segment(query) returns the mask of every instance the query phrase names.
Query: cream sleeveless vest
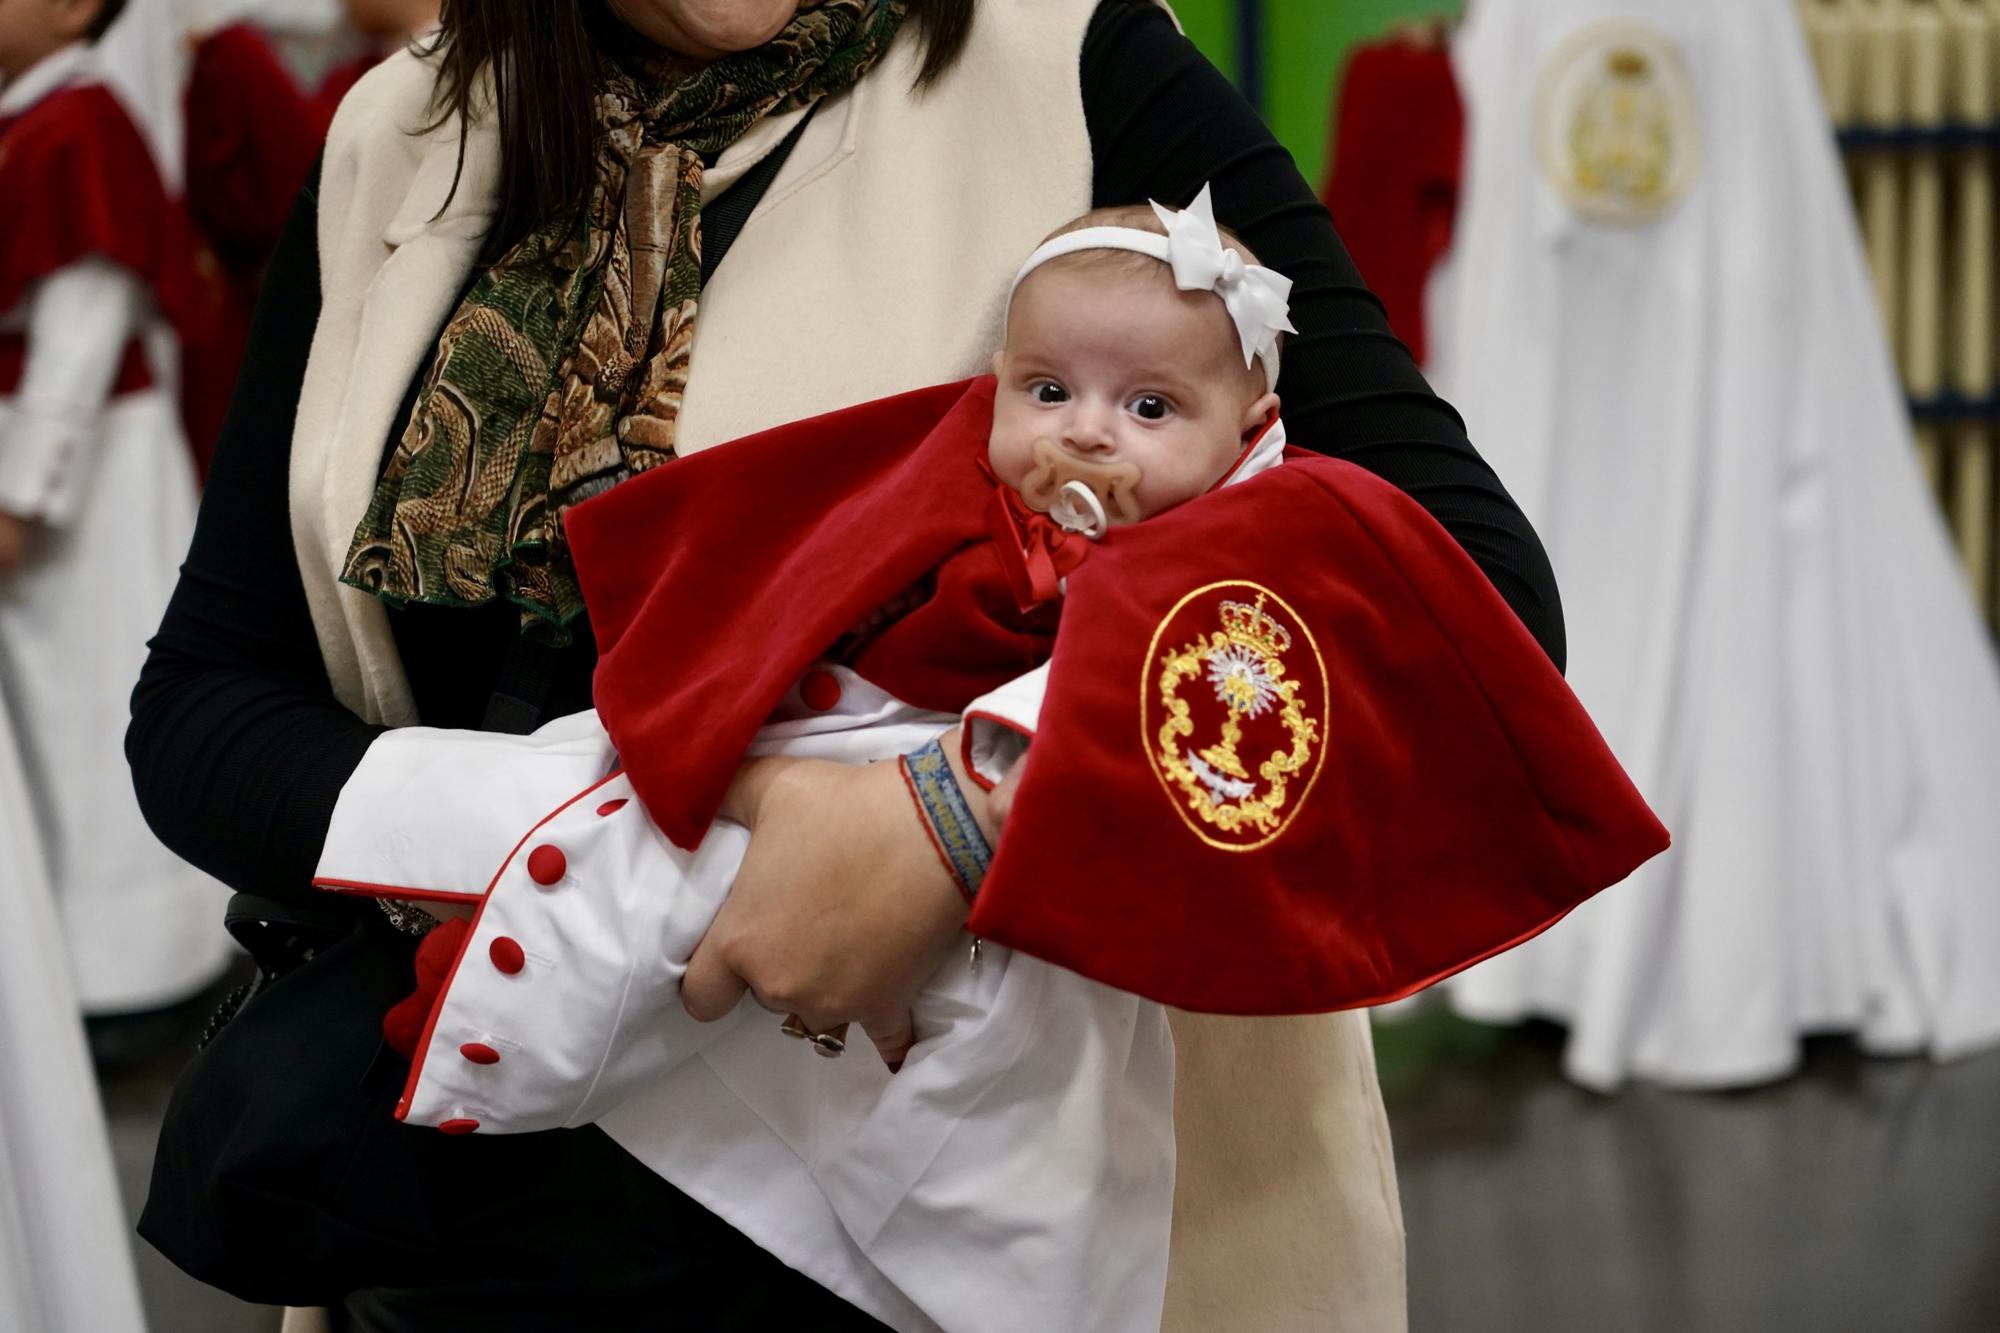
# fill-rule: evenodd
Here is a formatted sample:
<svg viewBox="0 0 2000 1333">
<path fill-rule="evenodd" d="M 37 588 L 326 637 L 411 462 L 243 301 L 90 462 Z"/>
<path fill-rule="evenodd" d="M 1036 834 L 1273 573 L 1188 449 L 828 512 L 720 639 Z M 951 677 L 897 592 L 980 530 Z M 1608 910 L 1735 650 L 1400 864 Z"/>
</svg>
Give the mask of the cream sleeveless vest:
<svg viewBox="0 0 2000 1333">
<path fill-rule="evenodd" d="M 1003 297 L 1016 266 L 1047 231 L 1090 207 L 1092 164 L 1078 81 L 1082 37 L 1098 0 L 985 0 L 962 62 L 935 88 L 913 93 L 914 43 L 900 43 L 866 81 L 822 107 L 704 293 L 680 429 L 684 453 L 765 427 L 985 370 L 1000 338 Z M 1403 1241 L 1390 1147 L 1364 1014 L 1271 1020 L 1175 1015 L 1179 1171 L 1165 1328 L 1175 1333 L 1376 1333 L 1405 1327 Z M 337 698 L 369 721 L 406 726 L 415 713 L 381 603 L 336 582 L 403 397 L 471 273 L 497 184 L 496 138 L 476 125 L 466 145 L 463 178 L 446 204 L 459 156 L 455 125 L 424 134 L 434 70 L 407 52 L 374 69 L 345 99 L 326 145 L 318 215 L 323 304 L 297 409 L 290 475 L 293 536 L 314 624 Z M 705 185 L 711 195 L 739 176 L 792 128 L 789 116 L 762 125 L 722 156 Z"/>
</svg>

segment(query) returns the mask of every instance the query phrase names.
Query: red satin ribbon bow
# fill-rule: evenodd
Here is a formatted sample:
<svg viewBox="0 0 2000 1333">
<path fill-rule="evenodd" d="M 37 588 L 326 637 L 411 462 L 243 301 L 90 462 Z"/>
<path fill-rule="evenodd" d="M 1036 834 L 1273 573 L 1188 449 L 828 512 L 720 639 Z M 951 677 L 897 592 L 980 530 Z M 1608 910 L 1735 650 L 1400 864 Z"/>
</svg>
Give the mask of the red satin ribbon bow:
<svg viewBox="0 0 2000 1333">
<path fill-rule="evenodd" d="M 987 512 L 988 528 L 1020 610 L 1025 613 L 1060 597 L 1062 580 L 1083 562 L 1091 545 L 1088 538 L 1060 527 L 1049 515 L 1031 509 L 1015 490 L 999 482 L 984 461 L 981 466 L 996 487 Z"/>
</svg>

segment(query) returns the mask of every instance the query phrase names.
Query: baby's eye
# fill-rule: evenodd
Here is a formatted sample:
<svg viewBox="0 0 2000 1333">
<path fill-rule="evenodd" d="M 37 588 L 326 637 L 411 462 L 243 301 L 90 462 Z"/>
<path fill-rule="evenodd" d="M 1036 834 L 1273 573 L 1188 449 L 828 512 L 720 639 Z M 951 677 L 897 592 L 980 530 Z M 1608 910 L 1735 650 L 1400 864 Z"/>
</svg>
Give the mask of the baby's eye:
<svg viewBox="0 0 2000 1333">
<path fill-rule="evenodd" d="M 1038 403 L 1051 405 L 1065 402 L 1069 399 L 1066 389 L 1056 382 L 1044 380 L 1031 385 L 1029 391 L 1032 398 Z"/>
<path fill-rule="evenodd" d="M 1171 412 L 1171 404 L 1159 394 L 1142 394 L 1133 399 L 1128 408 L 1133 414 L 1146 421 L 1157 421 L 1165 419 Z"/>
</svg>

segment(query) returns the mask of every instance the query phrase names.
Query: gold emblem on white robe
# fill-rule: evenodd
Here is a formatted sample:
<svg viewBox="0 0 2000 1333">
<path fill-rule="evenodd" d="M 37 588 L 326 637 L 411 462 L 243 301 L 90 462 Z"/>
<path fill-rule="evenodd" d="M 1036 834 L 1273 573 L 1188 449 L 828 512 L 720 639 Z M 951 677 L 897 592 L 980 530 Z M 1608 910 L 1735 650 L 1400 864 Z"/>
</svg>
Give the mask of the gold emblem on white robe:
<svg viewBox="0 0 2000 1333">
<path fill-rule="evenodd" d="M 1659 217 L 1682 199 L 1698 175 L 1702 137 L 1692 85 L 1678 48 L 1666 35 L 1646 24 L 1616 20 L 1584 28 L 1558 50 L 1543 73 L 1537 99 L 1537 139 L 1542 166 L 1552 188 L 1578 213 L 1597 222 L 1639 226 Z"/>
</svg>

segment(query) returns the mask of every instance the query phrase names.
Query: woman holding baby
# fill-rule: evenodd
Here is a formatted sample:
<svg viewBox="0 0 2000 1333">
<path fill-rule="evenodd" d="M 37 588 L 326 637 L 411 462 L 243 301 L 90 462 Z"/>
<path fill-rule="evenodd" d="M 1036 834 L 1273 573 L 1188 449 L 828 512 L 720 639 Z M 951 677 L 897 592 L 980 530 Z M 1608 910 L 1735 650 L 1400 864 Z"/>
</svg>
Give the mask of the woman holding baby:
<svg viewBox="0 0 2000 1333">
<path fill-rule="evenodd" d="M 130 748 L 143 804 L 164 841 L 236 889 L 304 899 L 337 799 L 377 739 L 398 725 L 515 731 L 589 707 L 595 648 L 555 534 L 563 510 L 652 467 L 765 428 L 986 370 L 995 352 L 1013 271 L 1050 229 L 1096 205 L 1188 201 L 1211 180 L 1217 217 L 1294 285 L 1283 363 L 1285 419 L 1294 442 L 1353 460 L 1406 490 L 1453 533 L 1558 663 L 1563 631 L 1552 577 L 1534 534 L 1393 337 L 1291 159 L 1157 5 L 1129 0 L 603 0 L 571 6 L 447 2 L 437 50 L 392 57 L 350 93 L 273 266 L 253 345 L 186 568 L 135 699 Z M 344 1298 L 349 1328 L 518 1329 L 684 1318 L 701 1329 L 876 1327 L 661 1180 L 596 1128 L 461 1142 L 377 1122 L 388 1107 L 361 1099 L 334 1188 L 312 1206 L 350 1230 L 400 1229 L 395 1263 L 366 1269 L 351 1296 L 326 1279 L 264 1297 L 300 1303 Z M 1174 1015 L 1178 1177 L 1165 1328 L 1397 1329 L 1403 1322 L 1401 1218 L 1365 1018 L 1354 1012 L 1277 1020 Z M 771 762 L 748 773 L 755 836 L 732 893 L 687 971 L 688 1008 L 720 1014 L 745 987 L 818 1031 L 852 1020 L 890 1057 L 907 1044 L 910 997 L 960 939 L 967 906 L 917 819 L 897 767 Z M 762 194 L 706 280 L 701 238 L 747 176 Z M 406 966 L 413 941 L 366 902 L 351 911 L 358 948 Z M 623 282 L 591 283 L 606 256 L 574 238 L 621 235 Z M 239 1018 L 313 984 L 310 963 Z M 205 1115 L 198 1087 L 177 1116 Z"/>
</svg>

